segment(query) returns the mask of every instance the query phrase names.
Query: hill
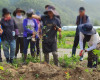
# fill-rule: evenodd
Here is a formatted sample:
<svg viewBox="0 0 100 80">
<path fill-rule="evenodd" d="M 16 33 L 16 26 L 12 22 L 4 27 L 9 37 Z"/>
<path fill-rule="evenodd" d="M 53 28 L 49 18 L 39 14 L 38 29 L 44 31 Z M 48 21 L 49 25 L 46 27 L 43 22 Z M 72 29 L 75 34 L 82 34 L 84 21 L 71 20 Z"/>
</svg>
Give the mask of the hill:
<svg viewBox="0 0 100 80">
<path fill-rule="evenodd" d="M 44 10 L 44 6 L 48 4 L 54 5 L 59 13 L 61 17 L 62 23 L 62 25 L 75 25 L 76 16 L 78 15 L 78 11 L 79 7 L 84 6 L 86 9 L 87 15 L 89 15 L 92 22 L 94 22 L 98 23 L 100 19 L 100 15 L 99 17 L 100 12 L 99 9 L 100 7 L 99 5 L 100 4 L 96 5 L 99 1 L 100 2 L 99 0 L 94 0 L 96 1 L 92 0 L 91 1 L 89 0 L 58 0 L 60 1 L 56 0 L 0 0 L 0 14 L 2 9 L 2 8 L 6 7 L 10 9 L 9 10 L 12 12 L 17 8 L 15 7 L 19 7 L 27 11 L 29 8 L 32 8 L 36 11 L 40 11 L 41 13 L 42 14 Z M 98 6 L 99 6 L 98 8 L 97 6 Z M 1 13 L 0 15 L 2 15 Z"/>
</svg>

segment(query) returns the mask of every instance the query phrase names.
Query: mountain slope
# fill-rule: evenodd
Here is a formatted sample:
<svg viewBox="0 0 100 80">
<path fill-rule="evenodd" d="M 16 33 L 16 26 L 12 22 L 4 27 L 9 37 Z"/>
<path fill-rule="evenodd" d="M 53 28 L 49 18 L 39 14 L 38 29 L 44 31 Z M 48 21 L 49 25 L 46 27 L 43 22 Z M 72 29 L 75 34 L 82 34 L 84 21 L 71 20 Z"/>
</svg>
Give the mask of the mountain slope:
<svg viewBox="0 0 100 80">
<path fill-rule="evenodd" d="M 0 0 L 0 14 L 2 9 L 2 8 L 6 7 L 10 9 L 9 10 L 12 12 L 18 7 L 19 7 L 27 11 L 29 8 L 32 8 L 36 11 L 40 11 L 41 13 L 42 14 L 45 9 L 44 10 L 45 5 L 50 4 L 55 6 L 61 17 L 62 23 L 62 25 L 73 25 L 75 24 L 76 16 L 78 15 L 78 11 L 79 7 L 84 6 L 86 9 L 86 14 L 89 15 L 90 18 L 92 22 L 97 21 L 99 21 L 100 19 L 100 15 L 99 17 L 100 13 L 100 10 L 99 12 L 100 6 L 99 7 L 100 0 Z"/>
</svg>

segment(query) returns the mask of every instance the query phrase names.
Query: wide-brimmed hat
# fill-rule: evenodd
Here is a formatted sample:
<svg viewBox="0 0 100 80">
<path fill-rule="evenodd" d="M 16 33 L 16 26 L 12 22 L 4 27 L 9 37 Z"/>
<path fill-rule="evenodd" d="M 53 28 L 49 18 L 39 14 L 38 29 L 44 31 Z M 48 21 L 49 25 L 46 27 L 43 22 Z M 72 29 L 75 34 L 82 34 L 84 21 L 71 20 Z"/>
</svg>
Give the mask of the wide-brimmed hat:
<svg viewBox="0 0 100 80">
<path fill-rule="evenodd" d="M 96 34 L 96 30 L 94 29 L 92 24 L 88 23 L 80 25 L 78 27 L 81 33 L 82 32 L 83 34 L 90 35 Z"/>
<path fill-rule="evenodd" d="M 47 10 L 43 13 L 47 15 L 49 11 L 50 12 L 51 12 L 55 15 L 57 15 L 55 11 L 56 10 L 51 9 L 53 8 L 48 8 L 48 10 Z"/>
<path fill-rule="evenodd" d="M 4 18 L 4 15 L 9 14 L 11 14 L 10 10 L 9 12 L 7 8 L 3 8 L 2 11 L 2 15 Z"/>
<path fill-rule="evenodd" d="M 16 16 L 16 14 L 19 10 L 22 14 L 23 15 L 25 15 L 25 11 L 19 8 L 16 8 L 16 9 L 13 13 L 14 16 Z"/>
</svg>

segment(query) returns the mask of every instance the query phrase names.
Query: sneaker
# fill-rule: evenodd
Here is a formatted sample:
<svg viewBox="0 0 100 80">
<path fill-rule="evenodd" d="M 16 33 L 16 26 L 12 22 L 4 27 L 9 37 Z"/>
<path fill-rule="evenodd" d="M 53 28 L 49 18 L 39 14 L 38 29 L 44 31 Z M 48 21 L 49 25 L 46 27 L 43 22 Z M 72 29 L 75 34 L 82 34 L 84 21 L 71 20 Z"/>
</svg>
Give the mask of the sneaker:
<svg viewBox="0 0 100 80">
<path fill-rule="evenodd" d="M 81 56 L 80 59 L 80 61 L 83 61 L 83 56 Z"/>
</svg>

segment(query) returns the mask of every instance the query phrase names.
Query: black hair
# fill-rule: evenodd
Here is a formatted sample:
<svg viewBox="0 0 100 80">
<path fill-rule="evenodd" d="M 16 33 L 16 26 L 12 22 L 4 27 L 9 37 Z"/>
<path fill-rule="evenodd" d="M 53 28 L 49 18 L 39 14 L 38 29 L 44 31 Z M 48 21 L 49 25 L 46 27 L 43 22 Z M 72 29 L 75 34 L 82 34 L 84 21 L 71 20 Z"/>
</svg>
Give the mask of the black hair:
<svg viewBox="0 0 100 80">
<path fill-rule="evenodd" d="M 45 8 L 47 8 L 51 5 L 46 5 Z"/>
<path fill-rule="evenodd" d="M 27 18 L 28 18 L 32 17 L 33 13 L 29 13 L 31 14 L 27 13 Z"/>
<path fill-rule="evenodd" d="M 81 10 L 85 11 L 85 8 L 84 7 L 80 7 L 79 10 L 79 11 L 83 11 Z"/>
</svg>

